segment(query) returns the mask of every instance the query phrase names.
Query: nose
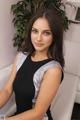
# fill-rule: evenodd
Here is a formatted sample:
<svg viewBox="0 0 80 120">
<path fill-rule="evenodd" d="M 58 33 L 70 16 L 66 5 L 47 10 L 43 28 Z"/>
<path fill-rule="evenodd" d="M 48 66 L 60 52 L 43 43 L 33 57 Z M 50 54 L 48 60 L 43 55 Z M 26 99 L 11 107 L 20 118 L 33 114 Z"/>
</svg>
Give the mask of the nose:
<svg viewBox="0 0 80 120">
<path fill-rule="evenodd" d="M 37 37 L 37 41 L 41 41 L 42 39 L 42 34 L 40 32 Z"/>
</svg>

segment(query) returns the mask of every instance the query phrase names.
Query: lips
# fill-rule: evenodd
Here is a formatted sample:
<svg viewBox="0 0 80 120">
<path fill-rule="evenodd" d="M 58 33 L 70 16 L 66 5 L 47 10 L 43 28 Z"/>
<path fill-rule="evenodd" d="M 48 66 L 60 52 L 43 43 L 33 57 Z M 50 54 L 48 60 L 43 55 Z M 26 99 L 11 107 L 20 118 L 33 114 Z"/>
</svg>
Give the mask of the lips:
<svg viewBox="0 0 80 120">
<path fill-rule="evenodd" d="M 40 47 L 44 44 L 41 43 L 35 43 L 36 46 Z"/>
</svg>

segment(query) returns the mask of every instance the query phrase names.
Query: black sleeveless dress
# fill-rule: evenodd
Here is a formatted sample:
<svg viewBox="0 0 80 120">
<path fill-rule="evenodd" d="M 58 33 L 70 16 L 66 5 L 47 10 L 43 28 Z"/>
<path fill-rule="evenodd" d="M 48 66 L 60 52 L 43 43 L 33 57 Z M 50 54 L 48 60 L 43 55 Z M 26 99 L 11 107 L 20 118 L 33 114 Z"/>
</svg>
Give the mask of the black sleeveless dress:
<svg viewBox="0 0 80 120">
<path fill-rule="evenodd" d="M 36 93 L 33 79 L 34 74 L 36 71 L 37 70 L 43 65 L 47 63 L 53 59 L 48 59 L 36 62 L 31 60 L 31 55 L 28 55 L 21 66 L 17 72 L 15 79 L 13 83 L 13 90 L 15 94 L 15 98 L 16 102 L 17 110 L 15 114 L 15 115 L 31 109 L 32 109 L 33 105 L 33 102 L 32 101 L 34 97 L 35 91 Z M 50 110 L 50 106 L 49 108 L 46 113 L 46 114 L 48 118 L 48 120 L 53 120 L 51 116 Z"/>
</svg>

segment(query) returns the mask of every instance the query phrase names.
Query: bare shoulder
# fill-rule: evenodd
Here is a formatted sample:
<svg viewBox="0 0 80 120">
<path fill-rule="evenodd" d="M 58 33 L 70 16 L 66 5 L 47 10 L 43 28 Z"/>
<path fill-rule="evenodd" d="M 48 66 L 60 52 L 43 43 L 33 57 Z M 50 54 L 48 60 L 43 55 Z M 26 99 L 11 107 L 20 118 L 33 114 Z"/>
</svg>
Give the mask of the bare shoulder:
<svg viewBox="0 0 80 120">
<path fill-rule="evenodd" d="M 55 67 L 53 67 L 47 70 L 47 72 L 61 72 L 62 71 L 61 67 L 57 66 Z"/>
<path fill-rule="evenodd" d="M 17 71 L 17 62 L 19 58 L 20 60 L 20 54 L 21 56 L 22 52 L 17 52 L 15 57 L 13 61 L 12 72 L 10 73 L 16 73 Z"/>
<path fill-rule="evenodd" d="M 19 57 L 22 53 L 23 52 L 17 52 L 15 57 L 14 60 L 14 64 L 16 62 Z"/>
<path fill-rule="evenodd" d="M 20 52 L 17 52 L 13 61 L 12 66 L 12 70 L 10 71 L 16 71 L 16 65 L 18 58 L 20 54 Z"/>
<path fill-rule="evenodd" d="M 48 69 L 45 74 L 46 75 L 58 75 L 62 74 L 62 69 L 59 67 L 53 67 L 49 69 Z"/>
<path fill-rule="evenodd" d="M 4 89 L 5 89 L 9 92 L 13 91 L 12 90 L 12 85 L 15 78 L 17 72 L 16 67 L 16 63 L 18 58 L 20 54 L 20 52 L 18 52 L 15 57 L 13 61 L 12 68 L 9 76 L 6 84 L 5 85 Z"/>
<path fill-rule="evenodd" d="M 62 71 L 61 67 L 56 66 L 58 67 L 53 67 L 47 70 L 44 75 L 43 79 L 46 80 L 48 80 L 50 83 L 50 81 L 55 82 L 60 82 L 61 81 Z"/>
</svg>

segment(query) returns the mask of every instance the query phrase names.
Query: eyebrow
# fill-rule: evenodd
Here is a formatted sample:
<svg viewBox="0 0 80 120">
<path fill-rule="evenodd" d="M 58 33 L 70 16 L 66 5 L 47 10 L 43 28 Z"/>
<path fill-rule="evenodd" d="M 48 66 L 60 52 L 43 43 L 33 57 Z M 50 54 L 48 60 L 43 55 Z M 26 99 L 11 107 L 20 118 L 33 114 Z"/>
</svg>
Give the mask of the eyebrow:
<svg viewBox="0 0 80 120">
<path fill-rule="evenodd" d="M 49 29 L 45 29 L 42 31 L 50 31 L 51 33 L 51 30 Z M 37 28 L 33 27 L 31 28 L 34 29 L 39 30 Z"/>
</svg>

